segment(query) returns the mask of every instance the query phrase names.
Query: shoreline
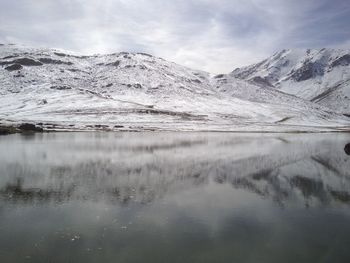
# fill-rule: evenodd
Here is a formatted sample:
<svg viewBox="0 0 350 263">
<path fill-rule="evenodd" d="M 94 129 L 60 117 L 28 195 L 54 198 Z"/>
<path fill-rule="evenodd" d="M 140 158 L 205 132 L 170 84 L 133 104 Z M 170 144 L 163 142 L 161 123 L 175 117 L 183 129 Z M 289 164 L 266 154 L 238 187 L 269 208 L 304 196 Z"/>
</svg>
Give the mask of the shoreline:
<svg viewBox="0 0 350 263">
<path fill-rule="evenodd" d="M 350 133 L 350 126 L 335 127 L 315 126 L 277 125 L 279 126 L 269 125 L 258 127 L 253 127 L 249 130 L 249 125 L 237 127 L 237 129 L 232 129 L 233 125 L 230 127 L 224 127 L 220 128 L 204 129 L 201 126 L 196 129 L 159 127 L 152 127 L 121 125 L 93 124 L 86 125 L 83 127 L 76 127 L 72 125 L 66 125 L 51 123 L 36 123 L 24 122 L 22 123 L 10 124 L 0 123 L 0 135 L 22 134 L 49 133 L 58 132 L 63 133 L 72 132 L 76 133 L 81 132 L 116 132 L 114 133 L 123 132 L 163 132 L 196 133 L 194 132 L 203 133 L 240 133 L 259 134 L 257 133 L 266 134 L 288 134 L 313 133 L 317 134 L 324 133 Z M 243 127 L 245 129 L 238 129 Z"/>
</svg>

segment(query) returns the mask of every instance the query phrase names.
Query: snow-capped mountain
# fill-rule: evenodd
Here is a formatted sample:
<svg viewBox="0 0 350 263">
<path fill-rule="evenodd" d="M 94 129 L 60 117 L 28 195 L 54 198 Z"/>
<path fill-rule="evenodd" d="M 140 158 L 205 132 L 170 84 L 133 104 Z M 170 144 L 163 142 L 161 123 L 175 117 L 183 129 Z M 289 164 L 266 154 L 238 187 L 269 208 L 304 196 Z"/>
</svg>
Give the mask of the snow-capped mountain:
<svg viewBox="0 0 350 263">
<path fill-rule="evenodd" d="M 50 49 L 37 49 L 3 44 L 0 48 L 0 122 L 10 123 L 29 122 L 40 124 L 44 128 L 87 129 L 158 130 L 218 130 L 267 131 L 324 130 L 343 129 L 349 125 L 348 118 L 319 105 L 274 89 L 239 79 L 232 75 L 221 75 L 213 77 L 208 73 L 187 68 L 144 53 L 128 53 L 124 52 L 106 55 L 80 56 L 67 52 Z"/>
<path fill-rule="evenodd" d="M 250 81 L 260 86 L 270 87 L 301 98 L 314 102 L 338 112 L 349 115 L 350 113 L 350 50 L 346 50 L 328 49 L 324 48 L 319 50 L 284 50 L 275 54 L 271 57 L 257 64 L 235 70 L 229 75 L 237 78 Z"/>
</svg>

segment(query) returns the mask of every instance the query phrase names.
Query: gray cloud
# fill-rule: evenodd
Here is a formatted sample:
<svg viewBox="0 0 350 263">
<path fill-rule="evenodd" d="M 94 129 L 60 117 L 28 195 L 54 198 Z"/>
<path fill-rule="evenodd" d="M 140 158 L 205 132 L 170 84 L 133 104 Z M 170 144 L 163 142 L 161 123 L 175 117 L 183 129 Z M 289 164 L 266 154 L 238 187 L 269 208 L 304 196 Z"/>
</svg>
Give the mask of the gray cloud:
<svg viewBox="0 0 350 263">
<path fill-rule="evenodd" d="M 214 73 L 231 71 L 235 67 L 253 63 L 283 48 L 309 48 L 331 46 L 347 47 L 350 42 L 348 26 L 350 22 L 350 6 L 347 0 L 211 0 L 106 0 L 102 1 L 88 0 L 16 0 L 0 0 L 0 42 L 11 42 L 34 46 L 62 48 L 80 53 L 106 53 L 118 51 L 134 51 L 151 53 L 190 67 L 206 70 Z"/>
</svg>

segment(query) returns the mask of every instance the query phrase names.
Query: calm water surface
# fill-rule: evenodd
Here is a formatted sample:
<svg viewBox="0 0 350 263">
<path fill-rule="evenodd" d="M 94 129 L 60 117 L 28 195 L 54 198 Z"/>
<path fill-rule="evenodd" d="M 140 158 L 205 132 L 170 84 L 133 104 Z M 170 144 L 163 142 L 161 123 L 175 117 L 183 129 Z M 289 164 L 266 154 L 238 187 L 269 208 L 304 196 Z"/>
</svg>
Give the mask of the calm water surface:
<svg viewBox="0 0 350 263">
<path fill-rule="evenodd" d="M 346 262 L 350 261 L 350 134 L 262 135 L 254 134 L 198 133 L 53 133 L 28 136 L 14 135 L 0 137 L 0 262 L 173 262 L 190 263 L 201 262 Z"/>
</svg>

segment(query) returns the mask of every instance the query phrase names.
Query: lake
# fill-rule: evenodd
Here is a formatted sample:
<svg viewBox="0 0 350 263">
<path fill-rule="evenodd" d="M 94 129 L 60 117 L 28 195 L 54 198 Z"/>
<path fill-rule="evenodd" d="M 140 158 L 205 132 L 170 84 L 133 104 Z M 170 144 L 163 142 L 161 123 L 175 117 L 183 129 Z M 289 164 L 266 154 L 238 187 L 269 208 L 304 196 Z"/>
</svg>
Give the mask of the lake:
<svg viewBox="0 0 350 263">
<path fill-rule="evenodd" d="M 350 262 L 350 134 L 246 134 L 224 133 L 102 133 L 49 133 L 30 135 L 12 135 L 0 137 L 0 262 L 182 262 L 216 262 Z"/>
</svg>

